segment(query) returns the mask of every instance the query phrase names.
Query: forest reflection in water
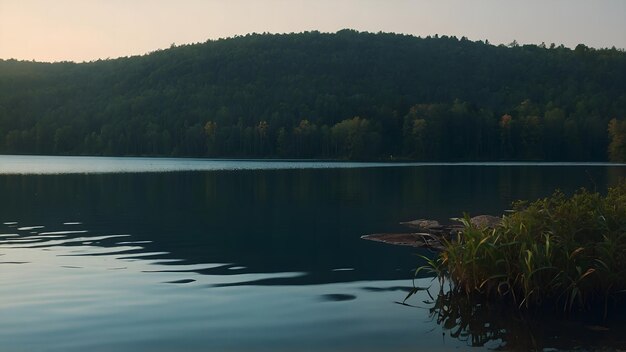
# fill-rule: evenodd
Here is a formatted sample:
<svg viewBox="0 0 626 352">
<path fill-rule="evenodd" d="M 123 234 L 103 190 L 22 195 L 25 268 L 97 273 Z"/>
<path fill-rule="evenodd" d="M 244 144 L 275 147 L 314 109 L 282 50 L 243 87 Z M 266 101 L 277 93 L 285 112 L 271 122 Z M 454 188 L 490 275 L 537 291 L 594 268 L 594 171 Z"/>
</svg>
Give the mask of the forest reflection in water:
<svg viewBox="0 0 626 352">
<path fill-rule="evenodd" d="M 544 351 L 549 350 L 562 351 L 581 350 L 585 351 L 608 350 L 621 350 L 626 348 L 626 320 L 624 312 L 613 314 L 612 318 L 606 320 L 596 315 L 566 315 L 556 307 L 553 311 L 545 311 L 521 312 L 501 301 L 488 300 L 478 296 L 463 294 L 445 287 L 449 284 L 430 281 L 429 285 L 422 279 L 419 283 L 424 286 L 414 295 L 408 299 L 398 303 L 406 306 L 428 311 L 430 319 L 442 329 L 444 339 L 449 338 L 466 342 L 467 346 L 476 347 L 486 347 L 493 350 L 514 351 Z"/>
<path fill-rule="evenodd" d="M 131 234 L 137 241 L 145 241 L 146 250 L 189 263 L 234 263 L 256 272 L 281 272 L 288 270 L 308 273 L 308 282 L 332 282 L 350 277 L 354 280 L 377 279 L 402 279 L 415 264 L 415 258 L 396 255 L 409 251 L 364 242 L 359 239 L 362 234 L 385 231 L 403 231 L 398 222 L 418 218 L 444 219 L 467 212 L 471 214 L 501 214 L 513 200 L 520 198 L 532 199 L 548 195 L 556 188 L 571 192 L 581 186 L 603 188 L 618 181 L 624 169 L 617 167 L 593 167 L 585 169 L 566 167 L 441 167 L 322 170 L 264 170 L 167 173 L 163 174 L 11 175 L 0 176 L 0 191 L 5 201 L 0 204 L 0 213 L 7 220 L 19 220 L 21 224 L 52 224 L 79 219 L 94 233 Z M 350 272 L 335 272 L 331 270 L 345 267 L 357 269 Z M 306 284 L 307 280 L 298 278 L 295 283 Z"/>
</svg>

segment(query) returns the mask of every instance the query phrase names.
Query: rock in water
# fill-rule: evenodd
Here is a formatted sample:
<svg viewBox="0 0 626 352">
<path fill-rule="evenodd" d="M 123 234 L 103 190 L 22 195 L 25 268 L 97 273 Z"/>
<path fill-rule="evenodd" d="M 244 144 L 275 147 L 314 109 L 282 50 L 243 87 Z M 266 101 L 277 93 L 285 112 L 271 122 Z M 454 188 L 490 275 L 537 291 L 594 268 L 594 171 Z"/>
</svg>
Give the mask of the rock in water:
<svg viewBox="0 0 626 352">
<path fill-rule="evenodd" d="M 442 228 L 442 227 L 439 222 L 435 220 L 419 219 L 418 220 L 414 220 L 406 222 L 401 222 L 400 224 L 410 227 L 414 228 L 425 229 L 438 229 Z"/>
<path fill-rule="evenodd" d="M 502 223 L 502 219 L 503 218 L 490 215 L 480 215 L 471 218 L 470 221 L 471 224 L 479 228 L 494 228 Z"/>
<path fill-rule="evenodd" d="M 452 224 L 442 224 L 435 220 L 421 219 L 400 223 L 404 225 L 416 229 L 421 232 L 409 233 L 386 233 L 367 235 L 360 237 L 363 239 L 397 245 L 429 248 L 439 250 L 443 249 L 442 241 L 444 238 L 449 240 L 462 233 L 464 226 L 458 223 Z M 502 223 L 502 218 L 489 215 L 481 215 L 470 218 L 470 223 L 477 228 L 494 228 Z"/>
<path fill-rule="evenodd" d="M 409 246 L 421 248 L 429 248 L 442 251 L 443 247 L 439 238 L 427 233 L 382 233 L 380 234 L 374 234 L 361 236 L 362 239 L 396 245 Z"/>
</svg>

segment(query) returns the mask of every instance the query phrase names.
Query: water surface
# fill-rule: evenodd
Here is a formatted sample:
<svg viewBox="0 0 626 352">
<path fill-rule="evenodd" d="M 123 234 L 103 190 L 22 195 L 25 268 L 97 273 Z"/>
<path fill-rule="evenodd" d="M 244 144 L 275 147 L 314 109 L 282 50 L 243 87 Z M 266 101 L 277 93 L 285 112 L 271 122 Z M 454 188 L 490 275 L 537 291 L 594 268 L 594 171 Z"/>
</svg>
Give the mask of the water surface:
<svg viewBox="0 0 626 352">
<path fill-rule="evenodd" d="M 443 219 L 463 214 L 502 213 L 513 199 L 545 197 L 558 187 L 568 193 L 582 186 L 602 190 L 626 175 L 626 167 L 607 164 L 389 164 L 302 162 L 215 161 L 195 159 L 28 157 L 0 157 L 0 332 L 0 349 L 34 351 L 168 351 L 172 350 L 267 351 L 371 351 L 456 350 L 472 345 L 472 339 L 450 337 L 452 330 L 438 324 L 428 309 L 398 305 L 412 285 L 411 270 L 420 264 L 414 250 L 360 240 L 361 234 L 403 230 L 398 222 L 419 218 Z M 591 348 L 612 338 L 601 335 L 591 342 L 581 341 L 574 345 Z M 498 347 L 503 341 L 496 339 L 476 349 Z M 567 347 L 547 340 L 542 347 Z M 417 285 L 429 286 L 431 279 L 417 279 Z M 421 307 L 425 294 L 414 302 Z"/>
<path fill-rule="evenodd" d="M 197 171 L 237 170 L 264 170 L 366 168 L 432 166 L 477 166 L 482 167 L 493 166 L 497 167 L 506 166 L 557 166 L 564 167 L 617 166 L 626 164 L 618 164 L 598 162 L 591 163 L 567 162 L 534 163 L 530 162 L 481 162 L 447 163 L 384 162 L 356 162 L 334 161 L 296 160 L 234 160 L 190 158 L 110 157 L 52 156 L 36 156 L 0 155 L 0 174 L 55 174 L 132 173 Z"/>
</svg>

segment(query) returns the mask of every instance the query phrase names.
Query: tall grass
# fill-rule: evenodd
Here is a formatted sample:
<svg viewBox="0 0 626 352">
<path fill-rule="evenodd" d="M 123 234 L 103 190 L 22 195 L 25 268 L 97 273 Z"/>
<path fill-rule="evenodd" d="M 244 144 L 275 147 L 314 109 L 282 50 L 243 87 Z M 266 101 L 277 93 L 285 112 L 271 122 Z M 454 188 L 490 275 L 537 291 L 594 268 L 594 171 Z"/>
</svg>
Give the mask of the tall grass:
<svg viewBox="0 0 626 352">
<path fill-rule="evenodd" d="M 451 240 L 444 240 L 444 250 L 426 266 L 417 270 L 427 269 L 436 272 L 440 279 L 449 281 L 455 292 L 508 301 L 520 309 L 532 309 L 546 307 L 554 307 L 567 313 L 577 311 L 600 311 L 605 317 L 612 306 L 623 304 L 626 293 L 626 182 L 610 189 L 605 196 L 582 189 L 569 198 L 558 190 L 550 197 L 530 203 L 516 202 L 512 213 L 504 216 L 501 224 L 495 228 L 479 228 L 471 224 L 467 216 L 463 219 L 464 229 L 458 237 Z"/>
</svg>

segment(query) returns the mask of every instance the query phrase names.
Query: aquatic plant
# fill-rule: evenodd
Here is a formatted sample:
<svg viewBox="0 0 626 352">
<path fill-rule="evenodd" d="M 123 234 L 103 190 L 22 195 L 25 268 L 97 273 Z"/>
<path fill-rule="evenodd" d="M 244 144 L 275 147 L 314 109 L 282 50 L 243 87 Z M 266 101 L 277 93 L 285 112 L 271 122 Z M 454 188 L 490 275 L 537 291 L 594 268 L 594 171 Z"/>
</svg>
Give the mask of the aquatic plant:
<svg viewBox="0 0 626 352">
<path fill-rule="evenodd" d="M 609 189 L 605 196 L 582 189 L 570 197 L 557 190 L 552 196 L 529 203 L 516 201 L 511 212 L 503 217 L 502 223 L 494 228 L 480 227 L 471 224 L 467 215 L 462 220 L 465 229 L 453 239 L 443 239 L 444 248 L 438 256 L 429 260 L 425 266 L 418 269 L 432 271 L 444 282 L 449 282 L 452 293 L 481 296 L 510 303 L 520 310 L 554 308 L 564 313 L 585 312 L 598 312 L 605 318 L 612 307 L 623 307 L 626 292 L 626 182 Z"/>
</svg>

